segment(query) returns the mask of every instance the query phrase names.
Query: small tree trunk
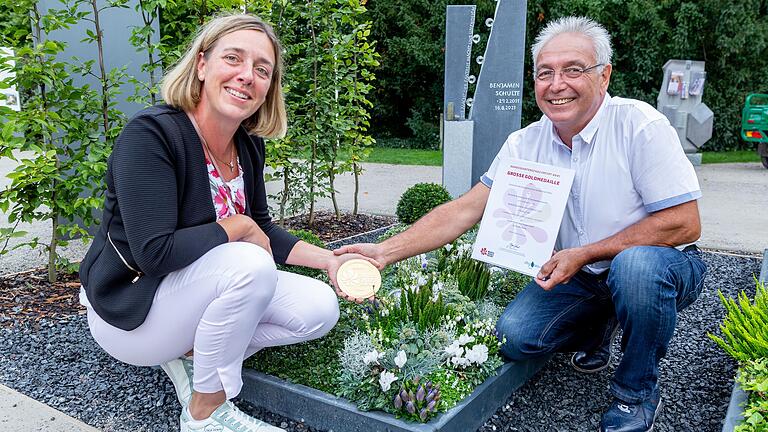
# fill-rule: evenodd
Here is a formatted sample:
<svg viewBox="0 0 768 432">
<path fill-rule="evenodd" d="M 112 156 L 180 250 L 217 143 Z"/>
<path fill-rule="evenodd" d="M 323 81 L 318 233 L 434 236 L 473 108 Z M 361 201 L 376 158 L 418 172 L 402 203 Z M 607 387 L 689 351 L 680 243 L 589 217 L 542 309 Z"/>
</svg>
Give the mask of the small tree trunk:
<svg viewBox="0 0 768 432">
<path fill-rule="evenodd" d="M 332 162 L 328 172 L 330 184 L 330 192 L 334 210 L 335 216 L 336 221 L 341 221 L 341 216 L 340 211 L 337 203 L 335 187 L 334 183 L 335 179 L 335 174 L 334 165 Z"/>
<path fill-rule="evenodd" d="M 285 210 L 288 199 L 290 191 L 289 171 L 287 167 L 283 169 L 283 181 L 284 185 L 279 207 L 279 223 L 281 227 L 285 228 Z"/>
<path fill-rule="evenodd" d="M 155 76 L 155 62 L 153 53 L 151 47 L 151 34 L 147 34 L 145 41 L 146 44 L 150 68 L 148 72 L 150 81 L 149 86 L 149 91 L 151 103 L 154 106 L 157 102 L 154 90 L 156 81 Z M 143 21 L 146 27 L 150 25 L 154 22 L 155 17 L 159 15 L 157 6 L 151 14 L 145 10 L 144 0 L 140 0 L 140 8 Z"/>
<path fill-rule="evenodd" d="M 51 208 L 51 221 L 52 227 L 51 234 L 51 238 L 48 249 L 48 280 L 52 283 L 57 280 L 56 264 L 57 258 L 57 250 L 58 236 L 57 232 L 58 226 L 58 212 L 54 209 L 57 182 L 54 178 L 52 185 Z M 34 16 L 33 23 L 33 30 L 36 44 L 42 44 L 42 33 L 40 23 L 41 18 L 36 2 L 31 10 Z M 39 86 L 44 111 L 48 112 L 46 87 L 44 83 L 40 83 Z M 46 134 L 43 134 L 42 141 L 46 151 L 55 145 L 55 143 L 46 139 Z M 57 156 L 55 165 L 57 172 L 59 169 L 59 161 Z M 41 58 L 39 63 L 43 63 Z"/>
<path fill-rule="evenodd" d="M 353 199 L 353 206 L 352 215 L 357 217 L 358 211 L 359 185 L 359 171 L 357 163 L 353 164 L 354 181 L 355 185 Z"/>
<path fill-rule="evenodd" d="M 51 214 L 51 237 L 48 249 L 48 279 L 51 284 L 57 281 L 57 272 L 56 265 L 57 259 L 58 231 L 58 222 L 59 212 L 52 205 Z M 58 182 L 54 179 L 52 183 L 52 189 L 51 202 L 56 203 L 56 188 Z M 59 160 L 57 155 L 55 164 L 57 173 L 60 168 Z"/>
<path fill-rule="evenodd" d="M 357 217 L 358 211 L 359 187 L 359 168 L 356 162 L 352 164 L 355 185 L 353 197 L 353 206 L 352 215 Z M 355 67 L 355 72 L 353 78 L 353 87 L 355 94 L 352 99 L 353 103 L 359 103 L 357 100 L 358 73 L 359 69 L 357 67 L 357 50 L 354 51 L 353 58 L 353 63 Z M 355 128 L 357 129 L 355 135 L 355 142 L 351 147 L 353 153 L 362 149 L 356 144 L 359 144 L 359 127 L 356 123 Z M 357 38 L 357 33 L 355 33 L 354 40 L 355 48 L 358 43 Z"/>
<path fill-rule="evenodd" d="M 316 144 L 313 144 L 312 159 L 310 163 L 310 169 L 309 173 L 310 177 L 310 190 L 309 188 L 310 203 L 308 225 L 311 229 L 314 225 L 315 215 L 314 206 L 315 208 L 314 185 L 315 168 L 316 148 Z"/>
<path fill-rule="evenodd" d="M 308 225 L 311 229 L 314 225 L 315 217 L 315 162 L 317 158 L 317 143 L 319 139 L 317 123 L 318 111 L 317 104 L 312 111 L 312 122 L 315 139 L 313 139 L 311 144 L 312 150 L 309 175 L 309 190 L 310 204 Z M 314 22 L 314 10 L 310 10 L 310 32 L 312 40 L 313 52 L 313 79 L 312 100 L 317 101 L 318 72 L 317 70 L 318 66 L 317 54 L 318 50 Z M 314 6 L 313 2 L 309 2 L 310 7 Z"/>
<path fill-rule="evenodd" d="M 99 16 L 99 12 L 96 0 L 91 0 L 91 5 L 93 9 L 95 31 L 96 29 L 98 56 L 98 62 L 100 70 L 100 78 L 102 89 L 102 110 L 105 139 L 109 140 L 109 119 L 108 115 L 109 105 L 109 98 L 108 91 L 109 89 L 103 55 L 103 34 L 100 25 Z"/>
<path fill-rule="evenodd" d="M 48 250 L 48 282 L 53 283 L 57 281 L 57 272 L 56 268 L 58 235 L 57 236 L 58 218 L 55 213 L 51 219 L 52 223 L 52 233 L 50 242 Z"/>
</svg>

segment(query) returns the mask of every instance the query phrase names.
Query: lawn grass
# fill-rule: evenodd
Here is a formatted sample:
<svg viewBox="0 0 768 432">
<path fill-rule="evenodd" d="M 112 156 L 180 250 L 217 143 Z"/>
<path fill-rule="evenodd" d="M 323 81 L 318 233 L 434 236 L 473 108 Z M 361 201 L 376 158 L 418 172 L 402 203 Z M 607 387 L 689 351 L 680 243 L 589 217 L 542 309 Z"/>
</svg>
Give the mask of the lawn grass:
<svg viewBox="0 0 768 432">
<path fill-rule="evenodd" d="M 415 165 L 442 166 L 442 151 L 438 150 L 423 150 L 399 148 L 394 148 L 374 147 L 371 152 L 366 162 L 394 164 L 401 165 Z"/>
<path fill-rule="evenodd" d="M 401 165 L 411 165 L 442 166 L 442 150 L 424 150 L 418 149 L 396 148 L 374 147 L 365 162 L 374 163 L 381 163 Z M 702 164 L 723 163 L 750 162 L 760 162 L 760 158 L 755 149 L 751 150 L 745 150 L 718 152 L 702 152 Z"/>
<path fill-rule="evenodd" d="M 760 158 L 755 149 L 751 150 L 728 151 L 724 152 L 703 152 L 702 157 L 702 164 L 719 163 L 750 162 L 760 162 Z"/>
<path fill-rule="evenodd" d="M 373 148 L 369 157 L 365 162 L 385 163 L 403 165 L 417 165 L 442 166 L 442 151 L 438 150 L 421 150 L 401 148 Z M 717 163 L 760 162 L 760 158 L 755 149 L 750 150 L 745 150 L 718 152 L 703 152 L 702 157 L 702 163 L 706 164 Z"/>
</svg>

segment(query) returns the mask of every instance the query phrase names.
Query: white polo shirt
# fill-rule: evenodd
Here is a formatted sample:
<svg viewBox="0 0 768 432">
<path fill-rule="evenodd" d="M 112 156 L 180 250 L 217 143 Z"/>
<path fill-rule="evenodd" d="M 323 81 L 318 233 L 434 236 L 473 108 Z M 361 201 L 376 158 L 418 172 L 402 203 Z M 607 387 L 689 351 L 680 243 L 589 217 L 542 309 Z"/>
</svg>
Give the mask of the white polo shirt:
<svg viewBox="0 0 768 432">
<path fill-rule="evenodd" d="M 666 117 L 646 103 L 636 100 L 606 96 L 595 116 L 572 141 L 572 149 L 568 148 L 557 135 L 553 124 L 546 116 L 526 127 L 510 134 L 488 170 L 480 181 L 491 188 L 496 169 L 502 159 L 518 158 L 573 169 L 575 176 L 555 247 L 559 250 L 591 244 L 613 235 L 657 211 L 700 198 L 701 192 L 693 167 L 683 152 L 678 136 Z M 609 268 L 611 261 L 600 261 L 583 268 L 592 273 L 601 273 Z"/>
</svg>

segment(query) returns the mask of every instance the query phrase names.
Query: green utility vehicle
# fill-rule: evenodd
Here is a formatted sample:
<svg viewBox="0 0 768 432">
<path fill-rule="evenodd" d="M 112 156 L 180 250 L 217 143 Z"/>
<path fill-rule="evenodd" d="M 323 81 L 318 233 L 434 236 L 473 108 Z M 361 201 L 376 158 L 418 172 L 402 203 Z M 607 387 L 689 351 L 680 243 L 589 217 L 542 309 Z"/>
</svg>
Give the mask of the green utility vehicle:
<svg viewBox="0 0 768 432">
<path fill-rule="evenodd" d="M 746 99 L 745 105 L 742 112 L 742 129 L 741 134 L 742 138 L 748 142 L 754 142 L 758 143 L 757 151 L 762 161 L 763 166 L 768 169 L 768 94 L 750 94 Z"/>
</svg>

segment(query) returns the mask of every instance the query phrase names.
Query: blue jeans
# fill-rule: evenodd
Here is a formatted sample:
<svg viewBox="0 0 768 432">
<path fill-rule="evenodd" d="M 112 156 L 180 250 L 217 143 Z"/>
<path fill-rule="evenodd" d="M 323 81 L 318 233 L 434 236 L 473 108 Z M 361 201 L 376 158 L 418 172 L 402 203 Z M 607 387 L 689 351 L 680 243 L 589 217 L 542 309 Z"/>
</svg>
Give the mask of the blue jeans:
<svg viewBox="0 0 768 432">
<path fill-rule="evenodd" d="M 623 330 L 622 347 L 624 354 L 611 382 L 611 392 L 619 399 L 634 404 L 648 399 L 657 384 L 659 360 L 665 355 L 676 324 L 677 312 L 692 304 L 702 290 L 706 265 L 697 249 L 684 252 L 669 247 L 639 246 L 627 249 L 614 257 L 607 275 L 594 275 L 581 271 L 567 283 L 558 285 L 549 291 L 543 290 L 534 282 L 529 283 L 507 307 L 497 323 L 498 335 L 507 337 L 501 351 L 511 360 L 522 360 L 554 352 L 591 351 L 609 338 L 613 320 L 617 320 Z"/>
</svg>

